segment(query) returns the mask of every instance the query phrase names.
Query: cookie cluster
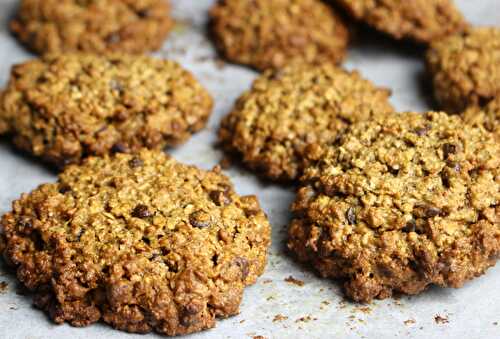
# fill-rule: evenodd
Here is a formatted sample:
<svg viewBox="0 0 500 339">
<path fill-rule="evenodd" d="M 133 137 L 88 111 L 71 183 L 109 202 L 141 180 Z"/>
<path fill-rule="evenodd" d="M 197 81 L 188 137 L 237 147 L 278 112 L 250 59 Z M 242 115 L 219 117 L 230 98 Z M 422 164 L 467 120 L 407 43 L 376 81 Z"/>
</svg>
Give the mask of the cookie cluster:
<svg viewBox="0 0 500 339">
<path fill-rule="evenodd" d="M 286 244 L 292 257 L 313 267 L 322 276 L 342 281 L 346 295 L 359 303 L 389 297 L 396 293 L 418 294 L 431 285 L 455 288 L 484 273 L 500 255 L 500 27 L 471 27 L 451 0 L 332 0 L 217 0 L 209 12 L 207 33 L 222 58 L 261 72 L 220 123 L 218 139 L 222 149 L 260 177 L 297 188 Z M 211 172 L 179 163 L 161 150 L 179 145 L 205 126 L 215 105 L 211 96 L 195 77 L 178 63 L 145 55 L 160 48 L 173 26 L 168 0 L 23 0 L 9 27 L 20 42 L 41 57 L 12 67 L 9 82 L 0 95 L 0 131 L 19 149 L 59 169 L 58 182 L 42 185 L 12 203 L 12 210 L 0 219 L 0 249 L 7 264 L 14 268 L 19 281 L 34 294 L 34 303 L 56 322 L 84 326 L 100 321 L 129 332 L 182 335 L 215 327 L 216 319 L 237 315 L 245 287 L 254 283 L 265 269 L 272 228 L 255 195 L 240 196 L 218 165 Z M 342 68 L 353 26 L 362 24 L 384 33 L 398 45 L 404 40 L 424 48 L 429 81 L 433 86 L 437 107 L 431 112 L 396 112 L 390 101 L 391 90 L 375 85 L 358 71 Z"/>
</svg>

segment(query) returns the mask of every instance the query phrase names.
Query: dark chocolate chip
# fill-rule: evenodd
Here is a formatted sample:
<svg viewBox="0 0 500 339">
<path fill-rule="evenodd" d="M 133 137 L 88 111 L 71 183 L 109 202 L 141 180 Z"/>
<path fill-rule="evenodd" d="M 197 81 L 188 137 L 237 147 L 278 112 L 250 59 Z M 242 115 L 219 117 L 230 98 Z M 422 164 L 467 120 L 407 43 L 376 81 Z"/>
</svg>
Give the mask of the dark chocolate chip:
<svg viewBox="0 0 500 339">
<path fill-rule="evenodd" d="M 425 135 L 431 130 L 431 126 L 429 125 L 425 125 L 427 126 L 420 127 L 416 129 L 415 128 L 415 133 L 420 136 L 424 136 Z"/>
<path fill-rule="evenodd" d="M 349 207 L 346 213 L 346 217 L 350 225 L 352 225 L 356 224 L 356 218 L 355 209 L 353 207 Z"/>
<path fill-rule="evenodd" d="M 189 220 L 190 224 L 194 227 L 201 228 L 206 228 L 210 226 L 211 222 L 211 218 L 209 214 L 203 211 L 196 211 L 190 215 Z"/>
<path fill-rule="evenodd" d="M 416 221 L 414 219 L 410 219 L 412 220 L 409 220 L 405 226 L 405 227 L 402 228 L 402 231 L 407 233 L 411 232 L 415 232 L 416 228 Z"/>
<path fill-rule="evenodd" d="M 111 147 L 111 152 L 114 153 L 126 153 L 128 149 L 126 145 L 120 142 L 115 144 Z"/>
<path fill-rule="evenodd" d="M 71 187 L 69 185 L 63 184 L 62 184 L 59 189 L 59 193 L 64 194 L 71 191 Z"/>
<path fill-rule="evenodd" d="M 453 144 L 447 143 L 446 142 L 443 146 L 443 155 L 446 160 L 451 154 L 455 154 L 457 150 L 457 146 Z"/>
<path fill-rule="evenodd" d="M 442 210 L 436 207 L 431 206 L 427 206 L 429 207 L 426 207 L 425 212 L 426 217 L 431 218 L 440 215 L 442 212 Z"/>
<path fill-rule="evenodd" d="M 106 37 L 106 42 L 110 44 L 115 44 L 121 41 L 121 37 L 119 33 L 118 32 L 114 32 L 110 34 Z"/>
<path fill-rule="evenodd" d="M 210 192 L 210 197 L 213 202 L 217 205 L 220 206 L 224 206 L 230 204 L 232 201 L 227 191 L 214 191 Z"/>
<path fill-rule="evenodd" d="M 142 204 L 140 204 L 136 206 L 132 212 L 132 216 L 138 218 L 146 218 L 152 216 L 152 214 L 149 210 L 147 206 Z"/>
<path fill-rule="evenodd" d="M 128 163 L 131 168 L 136 168 L 140 167 L 144 165 L 144 163 L 140 158 L 134 157 Z"/>
</svg>

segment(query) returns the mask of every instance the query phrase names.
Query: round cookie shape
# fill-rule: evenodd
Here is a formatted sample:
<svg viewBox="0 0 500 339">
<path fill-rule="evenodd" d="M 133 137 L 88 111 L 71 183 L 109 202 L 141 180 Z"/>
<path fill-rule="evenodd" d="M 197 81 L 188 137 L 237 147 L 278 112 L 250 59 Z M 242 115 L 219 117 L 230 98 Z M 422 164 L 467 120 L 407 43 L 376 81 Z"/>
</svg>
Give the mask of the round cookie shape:
<svg viewBox="0 0 500 339">
<path fill-rule="evenodd" d="M 265 267 L 267 251 L 270 241 L 270 225 L 255 196 L 238 196 L 228 178 L 217 169 L 206 171 L 179 163 L 159 151 L 143 150 L 139 153 L 87 158 L 82 165 L 70 165 L 60 175 L 57 183 L 43 185 L 13 203 L 13 210 L 2 217 L 4 245 L 3 254 L 8 263 L 14 267 L 22 284 L 35 293 L 35 305 L 48 313 L 51 319 L 57 323 L 67 322 L 75 326 L 85 326 L 102 320 L 119 330 L 143 333 L 153 331 L 168 335 L 180 335 L 215 327 L 215 318 L 222 318 L 237 314 L 244 287 L 254 283 Z"/>
<path fill-rule="evenodd" d="M 219 133 L 220 144 L 229 152 L 239 155 L 247 166 L 272 180 L 286 181 L 298 179 L 304 169 L 320 155 L 321 146 L 333 143 L 347 126 L 355 122 L 372 118 L 377 115 L 386 114 L 394 110 L 389 102 L 390 92 L 386 89 L 376 87 L 368 80 L 362 78 L 359 73 L 346 71 L 331 64 L 324 64 L 316 66 L 304 64 L 294 64 L 279 70 L 268 70 L 255 80 L 251 88 L 238 99 L 232 112 L 223 119 Z"/>
<path fill-rule="evenodd" d="M 22 0 L 16 18 L 11 21 L 10 28 L 19 40 L 32 50 L 40 54 L 50 53 L 83 52 L 99 53 L 110 52 L 121 52 L 139 54 L 159 49 L 162 45 L 173 25 L 173 21 L 170 16 L 170 5 L 168 0 Z"/>
<path fill-rule="evenodd" d="M 411 39 L 418 42 L 427 44 L 434 40 L 439 39 L 444 36 L 464 30 L 468 26 L 462 15 L 451 0 L 339 0 L 335 0 L 355 18 L 364 22 L 380 31 L 385 33 L 396 39 Z"/>
<path fill-rule="evenodd" d="M 484 108 L 473 106 L 467 109 L 462 115 L 465 122 L 474 126 L 481 127 L 494 134 L 495 138 L 500 142 L 500 95 L 488 103 Z"/>
<path fill-rule="evenodd" d="M 491 100 L 500 95 L 500 29 L 491 27 L 481 27 L 479 28 L 472 28 L 465 33 L 452 35 L 431 44 L 426 56 L 428 69 L 433 78 L 435 96 L 438 102 L 445 110 L 455 113 L 461 112 L 470 106 L 484 106 Z"/>
<path fill-rule="evenodd" d="M 300 261 L 310 263 L 322 276 L 343 280 L 346 295 L 357 301 L 368 302 L 375 298 L 386 298 L 395 293 L 418 294 L 431 284 L 447 287 L 460 287 L 466 281 L 482 274 L 495 263 L 500 251 L 500 146 L 487 131 L 477 128 L 463 128 L 463 121 L 457 116 L 449 116 L 444 113 L 431 112 L 426 114 L 404 113 L 358 123 L 352 126 L 335 147 L 330 148 L 324 158 L 306 170 L 293 207 L 294 217 L 288 231 L 288 247 Z"/>
<path fill-rule="evenodd" d="M 161 60 L 145 56 L 116 55 L 98 56 L 87 54 L 62 54 L 42 57 L 13 67 L 8 85 L 0 97 L 0 133 L 10 134 L 16 146 L 59 167 L 76 162 L 89 155 L 101 155 L 113 152 L 130 152 L 143 147 L 152 148 L 161 148 L 182 143 L 194 133 L 204 127 L 212 109 L 212 98 L 190 73 L 173 61 Z"/>
<path fill-rule="evenodd" d="M 259 70 L 264 70 L 268 68 L 281 68 L 287 63 L 299 61 L 313 63 L 327 62 L 338 63 L 345 57 L 348 38 L 348 30 L 344 23 L 337 13 L 330 7 L 318 0 L 219 0 L 210 11 L 212 32 L 218 49 L 229 61 L 250 66 Z"/>
</svg>

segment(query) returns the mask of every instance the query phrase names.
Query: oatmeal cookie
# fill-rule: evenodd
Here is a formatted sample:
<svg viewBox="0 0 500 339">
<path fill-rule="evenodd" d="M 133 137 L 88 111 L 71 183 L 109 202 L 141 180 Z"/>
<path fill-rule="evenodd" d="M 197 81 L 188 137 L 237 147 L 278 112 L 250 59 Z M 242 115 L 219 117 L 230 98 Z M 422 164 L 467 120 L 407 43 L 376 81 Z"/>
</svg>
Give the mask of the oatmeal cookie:
<svg viewBox="0 0 500 339">
<path fill-rule="evenodd" d="M 204 127 L 212 108 L 212 98 L 190 73 L 174 62 L 143 56 L 115 55 L 99 56 L 86 54 L 49 55 L 13 67 L 9 84 L 0 98 L 0 133 L 10 134 L 18 147 L 59 167 L 76 162 L 87 155 L 101 155 L 111 152 L 125 152 L 137 150 L 142 147 L 157 148 L 174 145 L 183 142 L 193 133 Z"/>
<path fill-rule="evenodd" d="M 75 52 L 79 51 L 96 53 L 113 52 L 123 52 L 137 54 L 159 49 L 162 45 L 173 25 L 173 21 L 170 16 L 170 6 L 168 0 L 22 0 L 17 16 L 10 25 L 12 31 L 22 43 L 38 54 L 52 53 Z"/>
<path fill-rule="evenodd" d="M 217 46 L 221 53 L 229 60 L 233 62 L 251 66 L 257 69 L 278 68 L 289 62 L 296 61 L 303 61 L 312 63 L 325 62 L 339 63 L 345 56 L 348 37 L 348 31 L 342 19 L 329 7 L 318 0 L 220 0 L 210 11 L 213 35 Z"/>
<path fill-rule="evenodd" d="M 241 156 L 245 164 L 272 180 L 296 180 L 312 159 L 319 157 L 319 146 L 333 143 L 346 127 L 355 122 L 394 111 L 388 99 L 390 94 L 388 90 L 376 87 L 370 81 L 363 78 L 356 72 L 349 72 L 330 64 L 315 66 L 303 64 L 294 64 L 279 70 L 269 70 L 256 79 L 251 89 L 245 93 L 238 99 L 232 112 L 223 119 L 219 133 L 220 144 L 230 153 L 235 153 Z"/>
<path fill-rule="evenodd" d="M 236 194 L 230 181 L 217 169 L 207 171 L 181 164 L 159 151 L 142 150 L 138 153 L 88 158 L 80 165 L 68 166 L 56 183 L 42 185 L 13 203 L 12 211 L 4 215 L 1 222 L 5 244 L 4 257 L 9 265 L 13 266 L 21 283 L 34 293 L 35 305 L 48 313 L 51 319 L 57 323 L 67 322 L 74 326 L 85 326 L 102 320 L 119 330 L 143 333 L 153 331 L 168 335 L 180 335 L 215 327 L 215 318 L 222 318 L 237 314 L 244 287 L 253 284 L 264 269 L 270 238 L 270 225 L 255 196 L 240 196 Z"/>
<path fill-rule="evenodd" d="M 500 28 L 493 28 L 481 27 L 470 29 L 467 33 L 453 35 L 439 41 L 434 42 L 427 53 L 427 63 L 428 69 L 433 78 L 435 97 L 444 110 L 456 113 L 463 111 L 469 106 L 483 106 L 500 94 Z"/>
<path fill-rule="evenodd" d="M 426 44 L 449 34 L 458 32 L 464 30 L 467 26 L 465 19 L 453 3 L 453 0 L 336 0 L 334 1 L 343 7 L 355 18 L 364 22 L 380 31 L 388 34 L 396 39 L 411 39 Z"/>
<path fill-rule="evenodd" d="M 426 114 L 408 113 L 397 114 L 352 125 L 336 146 L 330 148 L 324 158 L 306 170 L 293 207 L 294 217 L 288 231 L 288 248 L 303 262 L 308 262 L 324 276 L 343 280 L 346 294 L 355 301 L 368 302 L 374 298 L 386 298 L 395 293 L 418 294 L 431 284 L 446 287 L 460 287 L 466 281 L 482 274 L 495 263 L 500 253 L 500 144 L 496 143 L 491 134 L 480 128 L 463 128 L 461 117 L 432 112 Z"/>
<path fill-rule="evenodd" d="M 493 133 L 496 139 L 500 142 L 500 95 L 494 99 L 487 105 L 483 108 L 475 106 L 468 108 L 462 115 L 465 122 L 474 126 L 479 126 L 484 128 L 488 131 Z"/>
</svg>

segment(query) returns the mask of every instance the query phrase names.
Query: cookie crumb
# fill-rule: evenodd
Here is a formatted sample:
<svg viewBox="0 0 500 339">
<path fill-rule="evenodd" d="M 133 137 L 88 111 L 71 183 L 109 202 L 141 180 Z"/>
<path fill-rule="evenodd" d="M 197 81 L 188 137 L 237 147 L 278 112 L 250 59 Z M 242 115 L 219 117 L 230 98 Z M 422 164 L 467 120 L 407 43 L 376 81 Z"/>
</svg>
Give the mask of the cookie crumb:
<svg viewBox="0 0 500 339">
<path fill-rule="evenodd" d="M 404 323 L 407 327 L 408 326 L 415 324 L 417 322 L 413 319 L 407 319 L 409 320 L 405 320 Z"/>
<path fill-rule="evenodd" d="M 436 324 L 444 324 L 449 323 L 449 321 L 447 317 L 439 315 L 437 315 L 434 317 L 434 321 L 435 319 Z"/>
<path fill-rule="evenodd" d="M 316 321 L 317 319 L 318 318 L 314 318 L 309 315 L 304 316 L 299 318 L 295 321 L 297 323 L 302 322 L 307 323 L 311 321 Z"/>
<path fill-rule="evenodd" d="M 493 322 L 493 325 L 497 326 L 498 324 L 498 322 Z"/>
<path fill-rule="evenodd" d="M 303 281 L 296 279 L 292 276 L 290 274 L 290 276 L 284 279 L 284 281 L 289 283 L 292 284 L 296 285 L 297 286 L 302 287 L 306 284 Z"/>
<path fill-rule="evenodd" d="M 288 317 L 281 314 L 277 314 L 273 319 L 273 323 L 276 322 L 280 322 L 288 319 Z"/>
<path fill-rule="evenodd" d="M 271 279 L 266 279 L 262 281 L 262 284 L 269 284 L 273 282 Z"/>
</svg>

